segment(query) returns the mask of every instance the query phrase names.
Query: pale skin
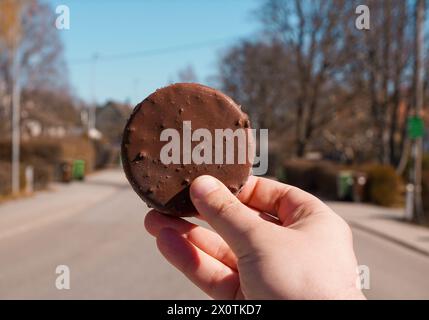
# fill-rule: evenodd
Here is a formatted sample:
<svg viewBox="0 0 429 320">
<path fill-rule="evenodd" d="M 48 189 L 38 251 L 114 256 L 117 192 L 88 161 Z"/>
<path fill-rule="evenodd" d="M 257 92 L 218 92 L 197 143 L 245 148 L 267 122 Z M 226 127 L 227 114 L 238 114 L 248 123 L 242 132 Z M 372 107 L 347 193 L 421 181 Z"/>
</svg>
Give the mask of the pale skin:
<svg viewBox="0 0 429 320">
<path fill-rule="evenodd" d="M 212 227 L 213 231 L 183 219 L 166 216 L 153 210 L 146 215 L 145 222 L 146 230 L 155 237 L 158 248 L 166 259 L 202 290 L 214 299 L 366 299 L 356 285 L 357 273 L 357 262 L 354 254 L 352 236 L 349 226 L 325 204 L 315 197 L 297 188 L 263 178 L 251 177 L 237 198 L 219 181 L 212 177 L 202 175 L 193 182 L 190 189 L 191 198 L 201 218 Z"/>
</svg>

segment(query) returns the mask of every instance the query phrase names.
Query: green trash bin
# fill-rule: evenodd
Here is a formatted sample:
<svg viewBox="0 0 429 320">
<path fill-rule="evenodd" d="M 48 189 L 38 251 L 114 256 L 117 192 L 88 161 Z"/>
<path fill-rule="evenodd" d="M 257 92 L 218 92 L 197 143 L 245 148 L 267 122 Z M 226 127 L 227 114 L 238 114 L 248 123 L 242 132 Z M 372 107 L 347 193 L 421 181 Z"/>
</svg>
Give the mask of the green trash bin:
<svg viewBox="0 0 429 320">
<path fill-rule="evenodd" d="M 354 186 L 353 172 L 351 171 L 340 171 L 337 178 L 337 195 L 339 200 L 346 201 L 352 201 L 353 199 L 353 184 Z"/>
<path fill-rule="evenodd" d="M 83 160 L 74 160 L 73 163 L 73 167 L 72 171 L 73 179 L 78 180 L 84 180 L 85 176 L 85 161 Z"/>
</svg>

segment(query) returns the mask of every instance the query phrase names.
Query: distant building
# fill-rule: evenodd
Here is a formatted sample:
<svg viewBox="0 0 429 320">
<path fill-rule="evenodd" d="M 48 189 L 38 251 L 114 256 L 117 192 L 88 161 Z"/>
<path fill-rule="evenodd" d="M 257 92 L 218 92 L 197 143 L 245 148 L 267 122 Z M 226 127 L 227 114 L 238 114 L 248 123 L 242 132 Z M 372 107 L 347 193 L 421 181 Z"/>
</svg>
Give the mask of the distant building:
<svg viewBox="0 0 429 320">
<path fill-rule="evenodd" d="M 72 100 L 68 97 L 54 92 L 35 91 L 31 92 L 24 91 L 23 94 L 21 108 L 21 132 L 23 140 L 46 137 L 47 138 L 55 138 L 59 139 L 63 137 L 80 135 L 84 133 L 80 119 L 79 112 L 74 105 Z"/>
<path fill-rule="evenodd" d="M 103 136 L 111 145 L 118 146 L 120 145 L 122 138 L 123 129 L 132 109 L 130 105 L 108 101 L 104 106 L 97 108 L 96 115 L 96 127 L 103 135 Z"/>
</svg>

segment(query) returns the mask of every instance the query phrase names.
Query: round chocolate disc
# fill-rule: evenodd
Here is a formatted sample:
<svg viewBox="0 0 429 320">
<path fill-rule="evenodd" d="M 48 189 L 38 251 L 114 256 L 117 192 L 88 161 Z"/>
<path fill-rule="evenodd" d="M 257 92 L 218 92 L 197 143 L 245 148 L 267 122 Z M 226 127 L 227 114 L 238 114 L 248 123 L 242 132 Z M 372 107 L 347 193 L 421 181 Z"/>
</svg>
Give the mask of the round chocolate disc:
<svg viewBox="0 0 429 320">
<path fill-rule="evenodd" d="M 254 153 L 254 143 L 250 129 L 250 123 L 248 117 L 232 99 L 217 90 L 197 84 L 179 83 L 158 90 L 136 106 L 124 130 L 121 153 L 124 171 L 133 189 L 148 205 L 163 213 L 178 216 L 195 216 L 196 211 L 190 199 L 189 188 L 194 179 L 202 175 L 211 175 L 223 182 L 234 194 L 238 194 L 251 172 Z"/>
</svg>

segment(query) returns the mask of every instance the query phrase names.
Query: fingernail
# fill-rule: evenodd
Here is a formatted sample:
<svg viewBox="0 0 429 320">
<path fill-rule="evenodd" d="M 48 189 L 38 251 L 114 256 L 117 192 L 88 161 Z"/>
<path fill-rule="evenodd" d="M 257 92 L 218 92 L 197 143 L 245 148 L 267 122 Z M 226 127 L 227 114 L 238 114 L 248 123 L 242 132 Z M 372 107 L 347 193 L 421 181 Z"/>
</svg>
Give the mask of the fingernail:
<svg viewBox="0 0 429 320">
<path fill-rule="evenodd" d="M 201 176 L 194 180 L 191 187 L 191 194 L 193 198 L 203 198 L 208 194 L 213 191 L 219 188 L 219 184 L 216 179 L 210 176 Z"/>
</svg>

